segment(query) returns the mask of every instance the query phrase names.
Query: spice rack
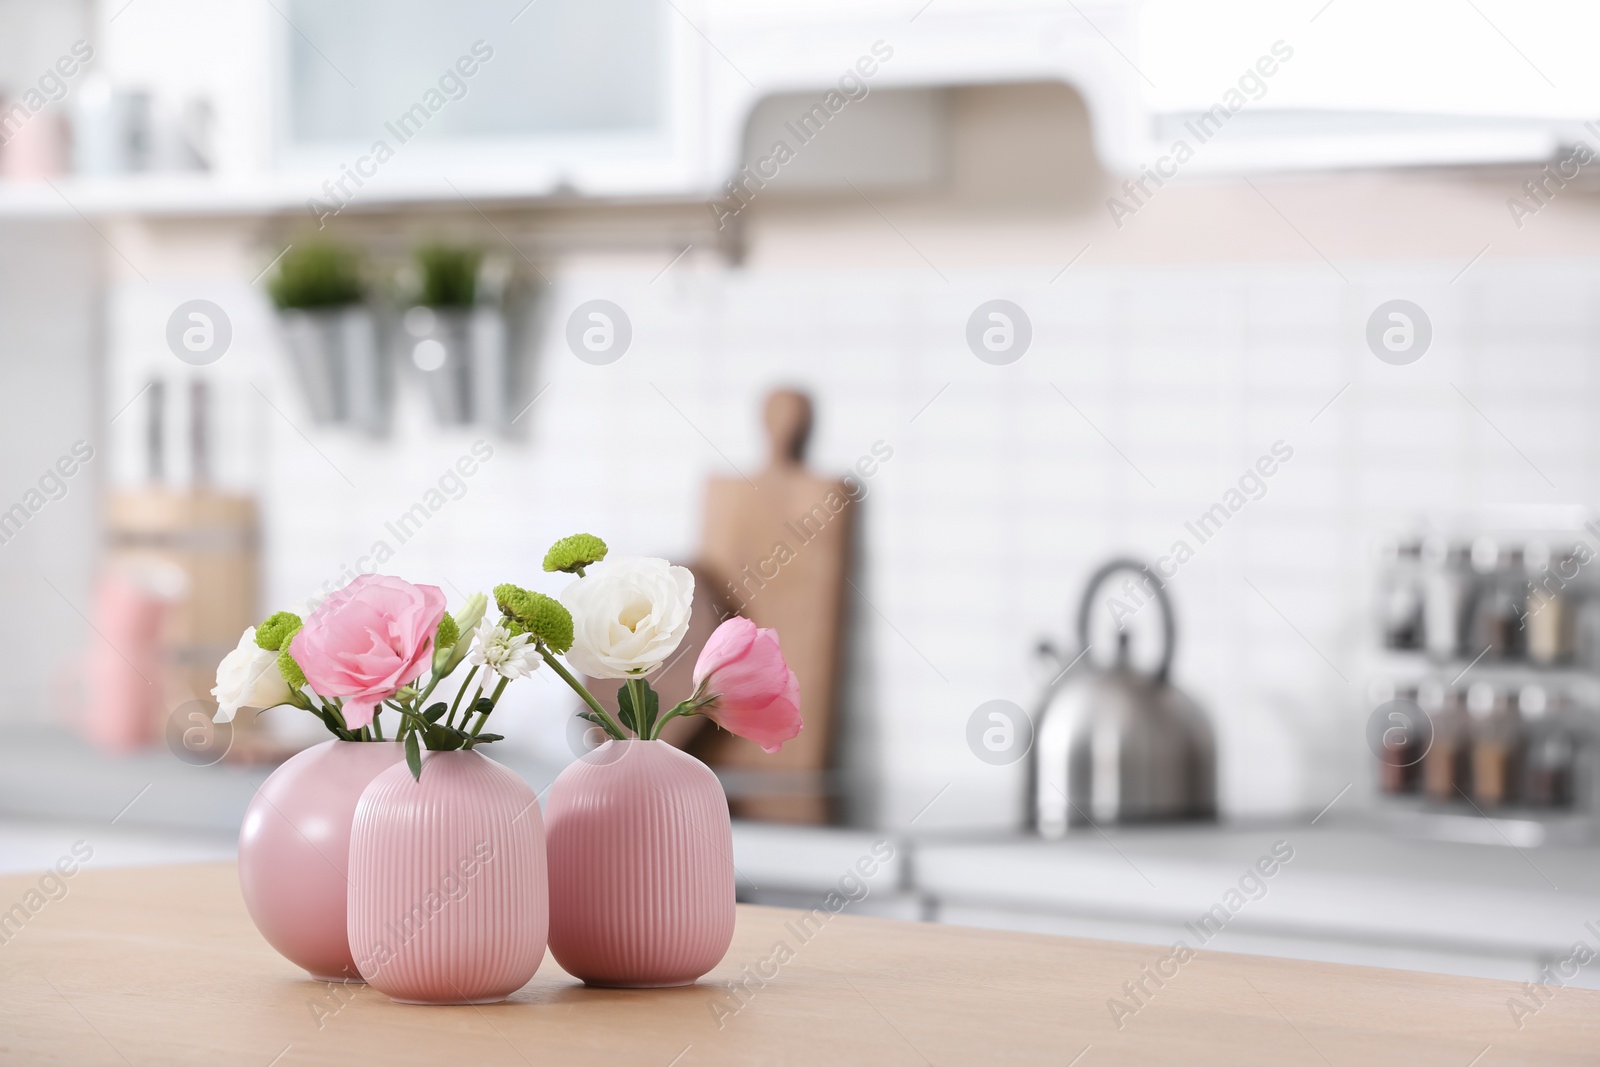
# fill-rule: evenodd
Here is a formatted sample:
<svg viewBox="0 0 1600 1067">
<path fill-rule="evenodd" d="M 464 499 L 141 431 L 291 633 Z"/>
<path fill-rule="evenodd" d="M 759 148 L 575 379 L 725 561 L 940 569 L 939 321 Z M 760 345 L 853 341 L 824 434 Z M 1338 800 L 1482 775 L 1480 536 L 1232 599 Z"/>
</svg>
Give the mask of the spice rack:
<svg viewBox="0 0 1600 1067">
<path fill-rule="evenodd" d="M 1373 626 L 1378 640 L 1367 673 L 1368 742 L 1373 752 L 1379 815 L 1391 823 L 1436 837 L 1530 844 L 1600 838 L 1600 522 L 1574 518 L 1562 523 L 1486 523 L 1420 528 L 1377 545 Z"/>
</svg>

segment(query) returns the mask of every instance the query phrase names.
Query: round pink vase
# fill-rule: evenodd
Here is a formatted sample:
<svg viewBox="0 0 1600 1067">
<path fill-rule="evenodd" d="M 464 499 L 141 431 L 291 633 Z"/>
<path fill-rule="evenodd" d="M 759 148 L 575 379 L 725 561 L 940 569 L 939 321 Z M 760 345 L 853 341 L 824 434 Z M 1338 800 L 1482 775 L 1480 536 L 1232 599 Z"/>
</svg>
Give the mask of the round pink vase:
<svg viewBox="0 0 1600 1067">
<path fill-rule="evenodd" d="M 420 782 L 403 761 L 375 778 L 359 800 L 351 832 L 348 936 L 359 973 L 372 986 L 399 1002 L 436 1004 L 495 1003 L 527 984 L 544 957 L 549 921 L 545 834 L 535 792 L 515 773 L 475 751 L 424 752 Z"/>
<path fill-rule="evenodd" d="M 611 740 L 569 765 L 551 787 L 547 803 L 551 920 L 550 949 L 566 972 L 594 986 L 659 987 L 691 984 L 721 961 L 731 941 L 736 914 L 730 817 L 726 798 L 717 777 L 703 763 L 661 740 Z"/>
<path fill-rule="evenodd" d="M 350 831 L 358 800 L 374 777 L 403 759 L 402 745 L 392 742 L 353 742 L 330 740 L 305 749 L 285 762 L 262 784 L 246 810 L 239 839 L 238 868 L 245 905 L 260 932 L 278 952 L 322 981 L 361 981 L 347 941 L 346 916 Z"/>
</svg>

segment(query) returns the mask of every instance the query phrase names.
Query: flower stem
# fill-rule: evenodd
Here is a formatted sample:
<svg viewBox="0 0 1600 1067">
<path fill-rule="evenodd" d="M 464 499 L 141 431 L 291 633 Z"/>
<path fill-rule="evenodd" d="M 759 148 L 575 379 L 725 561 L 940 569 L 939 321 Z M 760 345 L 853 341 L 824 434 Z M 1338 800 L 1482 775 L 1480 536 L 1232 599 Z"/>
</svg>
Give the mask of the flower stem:
<svg viewBox="0 0 1600 1067">
<path fill-rule="evenodd" d="M 443 680 L 444 675 L 435 674 L 427 686 L 418 696 L 416 703 L 416 708 L 420 710 L 424 707 L 427 698 L 442 679 Z"/>
<path fill-rule="evenodd" d="M 410 725 L 410 732 L 421 734 L 429 724 L 421 716 L 410 710 L 401 710 L 402 726 Z"/>
<path fill-rule="evenodd" d="M 601 724 L 613 738 L 620 740 L 626 739 L 626 734 L 613 718 L 585 687 L 551 654 L 542 642 L 537 646 L 541 656 L 592 710 L 601 721 Z"/>
<path fill-rule="evenodd" d="M 323 706 L 329 717 L 336 725 L 343 740 L 352 741 L 358 740 L 357 736 L 349 728 L 342 714 L 342 709 L 337 700 L 324 700 Z"/>
<path fill-rule="evenodd" d="M 479 666 L 473 666 L 459 690 L 449 710 L 445 724 L 453 726 L 456 713 L 462 698 L 479 670 Z"/>
<path fill-rule="evenodd" d="M 644 740 L 650 739 L 651 735 L 650 729 L 651 725 L 647 720 L 646 713 L 647 702 L 645 696 L 646 688 L 642 678 L 628 678 L 626 684 L 630 695 L 633 708 L 635 732 L 639 739 Z"/>
<path fill-rule="evenodd" d="M 652 732 L 652 739 L 659 738 L 662 727 L 673 718 L 686 715 L 698 714 L 700 709 L 717 698 L 721 694 L 713 694 L 709 696 L 702 696 L 698 690 L 694 697 L 681 702 L 655 722 Z"/>
<path fill-rule="evenodd" d="M 657 720 L 652 735 L 652 739 L 659 738 L 661 729 L 668 722 L 674 718 L 683 715 L 695 713 L 688 705 L 688 701 L 678 705 Z"/>
<path fill-rule="evenodd" d="M 471 731 L 470 736 L 476 738 L 484 727 L 490 714 L 494 710 L 492 706 L 487 710 L 480 712 L 480 718 Z M 495 689 L 490 696 L 491 703 L 496 703 L 510 681 L 509 677 L 502 677 Z M 462 724 L 465 725 L 465 719 Z"/>
</svg>

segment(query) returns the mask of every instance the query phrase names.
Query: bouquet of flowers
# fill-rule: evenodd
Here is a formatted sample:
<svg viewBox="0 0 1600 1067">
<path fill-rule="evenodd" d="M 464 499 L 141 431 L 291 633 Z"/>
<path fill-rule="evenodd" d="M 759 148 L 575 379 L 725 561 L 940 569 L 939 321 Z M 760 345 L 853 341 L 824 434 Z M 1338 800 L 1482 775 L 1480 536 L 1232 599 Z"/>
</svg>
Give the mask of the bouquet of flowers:
<svg viewBox="0 0 1600 1067">
<path fill-rule="evenodd" d="M 606 543 L 591 534 L 577 534 L 555 542 L 544 559 L 544 571 L 575 575 L 557 599 L 510 583 L 495 586 L 492 617 L 487 596 L 475 593 L 452 615 L 441 589 L 388 576 L 363 574 L 324 599 L 305 617 L 280 611 L 246 632 L 219 667 L 213 695 L 218 702 L 217 721 L 230 721 L 239 709 L 292 705 L 317 715 L 335 737 L 348 741 L 385 741 L 383 711 L 395 712 L 394 738 L 403 742 L 412 775 L 421 778 L 421 748 L 437 751 L 468 749 L 503 738 L 483 730 L 507 685 L 546 664 L 585 702 L 583 717 L 617 740 L 656 740 L 666 722 L 683 715 L 702 715 L 773 753 L 802 729 L 797 681 L 782 655 L 776 632 L 735 616 L 716 629 L 695 664 L 693 693 L 664 713 L 647 677 L 674 653 L 688 631 L 694 584 L 691 572 L 661 559 L 630 557 L 608 560 Z M 592 678 L 620 679 L 617 716 L 612 716 L 561 659 Z M 451 701 L 429 699 L 464 663 L 470 667 Z"/>
</svg>

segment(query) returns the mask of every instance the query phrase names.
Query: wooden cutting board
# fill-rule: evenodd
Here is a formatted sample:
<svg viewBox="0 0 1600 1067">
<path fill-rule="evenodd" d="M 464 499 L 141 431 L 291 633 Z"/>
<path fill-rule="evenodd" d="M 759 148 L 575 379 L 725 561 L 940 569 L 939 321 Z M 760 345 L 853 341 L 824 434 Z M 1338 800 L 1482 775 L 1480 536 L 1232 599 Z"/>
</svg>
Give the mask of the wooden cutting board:
<svg viewBox="0 0 1600 1067">
<path fill-rule="evenodd" d="M 698 737 L 696 748 L 713 767 L 749 774 L 772 788 L 733 788 L 732 807 L 737 817 L 799 823 L 824 823 L 834 814 L 834 799 L 828 786 L 832 766 L 846 581 L 850 572 L 856 508 L 843 480 L 816 475 L 804 466 L 804 453 L 813 418 L 810 399 L 800 392 L 782 390 L 768 397 L 765 416 L 770 448 L 768 467 L 751 477 L 714 477 L 706 489 L 701 565 L 715 593 L 734 612 L 778 633 L 785 656 L 799 681 L 804 729 L 777 754 L 767 754 L 753 743 L 717 730 Z"/>
</svg>

